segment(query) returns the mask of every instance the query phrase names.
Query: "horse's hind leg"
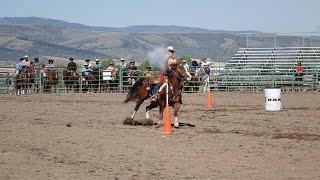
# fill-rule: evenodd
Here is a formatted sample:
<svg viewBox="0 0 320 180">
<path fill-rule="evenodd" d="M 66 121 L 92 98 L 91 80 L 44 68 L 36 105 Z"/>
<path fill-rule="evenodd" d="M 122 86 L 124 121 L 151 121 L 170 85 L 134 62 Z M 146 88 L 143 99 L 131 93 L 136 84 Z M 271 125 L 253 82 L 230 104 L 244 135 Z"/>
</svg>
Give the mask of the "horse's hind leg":
<svg viewBox="0 0 320 180">
<path fill-rule="evenodd" d="M 151 104 L 146 107 L 146 119 L 149 119 L 150 117 L 149 113 L 151 109 L 158 107 L 159 105 L 156 101 L 152 101 Z"/>
</svg>

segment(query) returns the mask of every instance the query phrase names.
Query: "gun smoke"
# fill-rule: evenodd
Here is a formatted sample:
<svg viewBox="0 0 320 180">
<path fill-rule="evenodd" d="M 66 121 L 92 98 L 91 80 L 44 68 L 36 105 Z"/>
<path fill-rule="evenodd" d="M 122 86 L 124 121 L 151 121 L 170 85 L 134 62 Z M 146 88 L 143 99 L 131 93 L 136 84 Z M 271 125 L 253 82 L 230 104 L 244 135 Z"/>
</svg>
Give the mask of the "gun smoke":
<svg viewBox="0 0 320 180">
<path fill-rule="evenodd" d="M 163 70 L 165 66 L 166 62 L 168 58 L 168 56 L 166 48 L 163 46 L 159 47 L 157 47 L 147 53 L 148 58 L 151 64 L 154 65 L 158 66 Z"/>
</svg>

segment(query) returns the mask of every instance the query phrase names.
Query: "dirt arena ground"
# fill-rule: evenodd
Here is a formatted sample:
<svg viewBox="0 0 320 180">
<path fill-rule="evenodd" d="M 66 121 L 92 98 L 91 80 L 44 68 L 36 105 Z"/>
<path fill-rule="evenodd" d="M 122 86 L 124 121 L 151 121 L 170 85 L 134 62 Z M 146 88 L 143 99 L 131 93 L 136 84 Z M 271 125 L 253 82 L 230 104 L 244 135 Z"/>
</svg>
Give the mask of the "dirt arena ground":
<svg viewBox="0 0 320 180">
<path fill-rule="evenodd" d="M 218 92 L 214 95 L 214 107 L 210 110 L 205 109 L 206 96 L 202 94 L 184 94 L 184 103 L 182 107 L 181 122 L 194 124 L 195 128 L 185 127 L 174 129 L 174 135 L 162 137 L 161 128 L 137 126 L 126 126 L 122 124 L 123 120 L 132 113 L 134 103 L 122 104 L 125 94 L 55 94 L 14 96 L 0 95 L 0 179 L 320 179 L 320 93 L 288 93 L 282 94 L 283 112 L 265 112 L 264 107 L 264 93 Z M 136 115 L 136 119 L 144 119 L 144 105 Z M 153 109 L 151 115 L 156 122 L 158 111 Z"/>
</svg>

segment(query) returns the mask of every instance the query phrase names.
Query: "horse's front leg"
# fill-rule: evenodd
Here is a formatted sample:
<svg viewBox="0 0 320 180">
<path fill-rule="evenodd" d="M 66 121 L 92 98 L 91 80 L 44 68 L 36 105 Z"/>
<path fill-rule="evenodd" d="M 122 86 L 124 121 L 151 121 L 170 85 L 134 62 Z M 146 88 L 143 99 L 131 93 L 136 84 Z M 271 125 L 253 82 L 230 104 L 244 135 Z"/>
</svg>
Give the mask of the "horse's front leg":
<svg viewBox="0 0 320 180">
<path fill-rule="evenodd" d="M 144 101 L 144 99 L 139 99 L 136 104 L 135 109 L 134 107 L 134 111 L 131 117 L 133 120 L 134 118 L 134 117 L 139 108 Z"/>
<path fill-rule="evenodd" d="M 173 107 L 174 109 L 174 126 L 175 128 L 179 128 L 179 124 L 178 119 L 179 117 L 180 103 L 174 103 Z"/>
</svg>

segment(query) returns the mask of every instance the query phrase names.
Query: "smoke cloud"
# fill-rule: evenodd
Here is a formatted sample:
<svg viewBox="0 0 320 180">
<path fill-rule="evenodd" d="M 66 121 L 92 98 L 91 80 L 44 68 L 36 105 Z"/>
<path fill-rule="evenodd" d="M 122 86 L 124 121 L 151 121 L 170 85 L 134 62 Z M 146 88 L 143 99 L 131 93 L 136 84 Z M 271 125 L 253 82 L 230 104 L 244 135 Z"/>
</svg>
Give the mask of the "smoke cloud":
<svg viewBox="0 0 320 180">
<path fill-rule="evenodd" d="M 154 50 L 148 52 L 147 55 L 149 60 L 152 65 L 159 66 L 162 70 L 165 66 L 166 62 L 168 58 L 168 56 L 166 48 L 161 46 L 162 47 L 157 47 L 153 49 Z"/>
</svg>

